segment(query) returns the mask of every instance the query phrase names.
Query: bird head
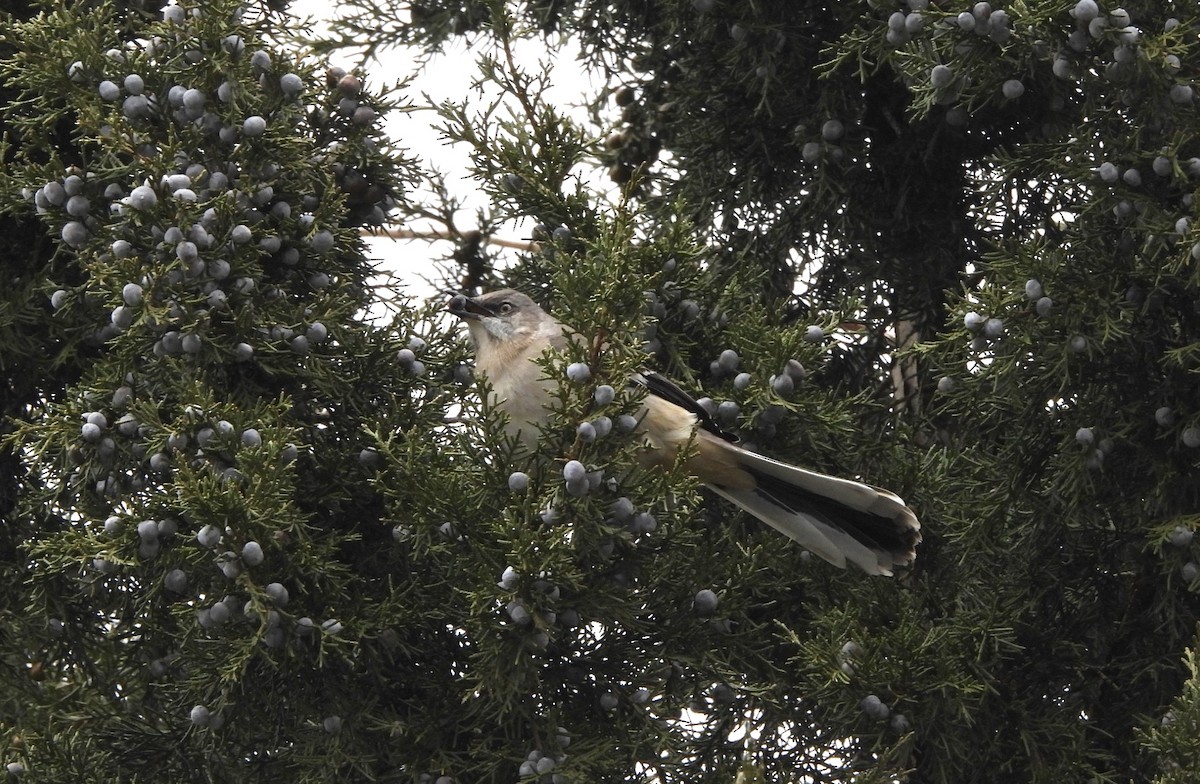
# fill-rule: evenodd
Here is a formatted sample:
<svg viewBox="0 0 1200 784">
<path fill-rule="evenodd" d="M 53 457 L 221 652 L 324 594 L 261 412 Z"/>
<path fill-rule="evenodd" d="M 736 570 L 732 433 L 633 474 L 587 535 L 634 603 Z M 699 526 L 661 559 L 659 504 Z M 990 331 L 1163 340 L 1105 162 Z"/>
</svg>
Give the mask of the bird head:
<svg viewBox="0 0 1200 784">
<path fill-rule="evenodd" d="M 547 317 L 544 311 L 528 296 L 512 289 L 504 289 L 472 298 L 459 293 L 450 300 L 447 307 L 448 312 L 464 320 L 477 347 L 482 347 L 490 343 L 524 343 L 531 340 L 544 328 Z"/>
</svg>

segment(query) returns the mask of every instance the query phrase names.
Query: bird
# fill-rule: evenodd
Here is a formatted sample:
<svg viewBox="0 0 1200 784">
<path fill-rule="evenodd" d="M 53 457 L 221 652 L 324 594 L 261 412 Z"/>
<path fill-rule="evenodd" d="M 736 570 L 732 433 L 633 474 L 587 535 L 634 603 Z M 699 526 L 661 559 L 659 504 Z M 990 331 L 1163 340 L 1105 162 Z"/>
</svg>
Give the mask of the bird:
<svg viewBox="0 0 1200 784">
<path fill-rule="evenodd" d="M 638 460 L 645 467 L 670 467 L 684 448 L 683 468 L 709 489 L 840 569 L 851 563 L 871 575 L 893 576 L 895 568 L 913 563 L 921 536 L 920 520 L 899 496 L 885 489 L 792 465 L 738 446 L 736 437 L 723 431 L 695 399 L 666 376 L 646 368 L 633 374 L 628 382 L 644 390 L 636 432 L 644 444 Z M 503 289 L 472 297 L 459 293 L 449 300 L 446 310 L 466 323 L 474 347 L 477 371 L 488 379 L 490 403 L 506 415 L 505 433 L 524 449 L 536 449 L 540 423 L 545 423 L 557 384 L 536 361 L 548 351 L 566 349 L 572 331 L 519 290 Z"/>
</svg>

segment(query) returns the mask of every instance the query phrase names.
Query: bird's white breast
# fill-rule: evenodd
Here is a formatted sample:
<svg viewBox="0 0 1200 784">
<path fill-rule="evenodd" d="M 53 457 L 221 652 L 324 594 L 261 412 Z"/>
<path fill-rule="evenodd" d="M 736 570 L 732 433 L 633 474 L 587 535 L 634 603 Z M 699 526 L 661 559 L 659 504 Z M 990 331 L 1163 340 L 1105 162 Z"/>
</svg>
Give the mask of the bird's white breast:
<svg viewBox="0 0 1200 784">
<path fill-rule="evenodd" d="M 505 426 L 506 435 L 517 439 L 528 449 L 535 448 L 538 435 L 538 427 L 548 416 L 547 407 L 555 386 L 550 380 L 542 377 L 542 368 L 531 360 L 518 360 L 518 365 L 499 375 L 500 383 L 493 382 L 491 392 L 491 403 L 505 414 L 508 420 Z"/>
</svg>

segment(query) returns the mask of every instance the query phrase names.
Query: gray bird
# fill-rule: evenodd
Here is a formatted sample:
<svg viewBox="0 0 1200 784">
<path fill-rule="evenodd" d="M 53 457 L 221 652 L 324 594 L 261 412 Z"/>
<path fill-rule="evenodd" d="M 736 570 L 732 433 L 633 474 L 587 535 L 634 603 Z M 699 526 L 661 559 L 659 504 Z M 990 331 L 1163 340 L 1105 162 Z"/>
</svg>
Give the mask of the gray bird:
<svg viewBox="0 0 1200 784">
<path fill-rule="evenodd" d="M 912 563 L 921 536 L 918 518 L 902 499 L 892 492 L 855 481 L 829 476 L 777 461 L 737 446 L 692 397 L 662 375 L 645 370 L 629 379 L 646 390 L 637 431 L 647 446 L 640 459 L 646 467 L 672 465 L 679 449 L 688 449 L 684 467 L 711 490 L 840 568 L 850 561 L 870 574 L 891 575 L 894 567 Z M 536 448 L 539 425 L 547 419 L 556 382 L 546 377 L 535 360 L 548 350 L 566 348 L 569 330 L 524 294 L 509 288 L 472 298 L 459 294 L 450 299 L 448 311 L 466 322 L 475 348 L 477 368 L 490 382 L 491 403 L 507 415 L 506 433 L 529 450 Z"/>
</svg>

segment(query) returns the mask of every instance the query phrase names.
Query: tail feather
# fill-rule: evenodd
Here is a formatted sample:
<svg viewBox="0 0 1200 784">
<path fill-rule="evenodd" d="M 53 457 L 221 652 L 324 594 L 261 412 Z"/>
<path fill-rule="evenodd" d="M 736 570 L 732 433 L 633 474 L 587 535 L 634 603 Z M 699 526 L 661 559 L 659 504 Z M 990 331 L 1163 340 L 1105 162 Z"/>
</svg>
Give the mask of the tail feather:
<svg viewBox="0 0 1200 784">
<path fill-rule="evenodd" d="M 783 463 L 731 446 L 738 454 L 739 468 L 755 479 L 754 488 L 732 489 L 714 482 L 709 485 L 719 494 L 835 565 L 843 568 L 848 560 L 871 574 L 891 575 L 893 567 L 910 563 L 915 557 L 915 546 L 920 540 L 920 525 L 914 513 L 894 493 L 858 482 L 829 476 Z"/>
<path fill-rule="evenodd" d="M 722 497 L 796 541 L 825 560 L 843 569 L 846 564 L 845 542 L 834 543 L 840 538 L 839 531 L 817 518 L 800 511 L 781 509 L 778 504 L 757 489 L 745 490 L 728 490 L 717 485 L 707 486 Z"/>
</svg>

